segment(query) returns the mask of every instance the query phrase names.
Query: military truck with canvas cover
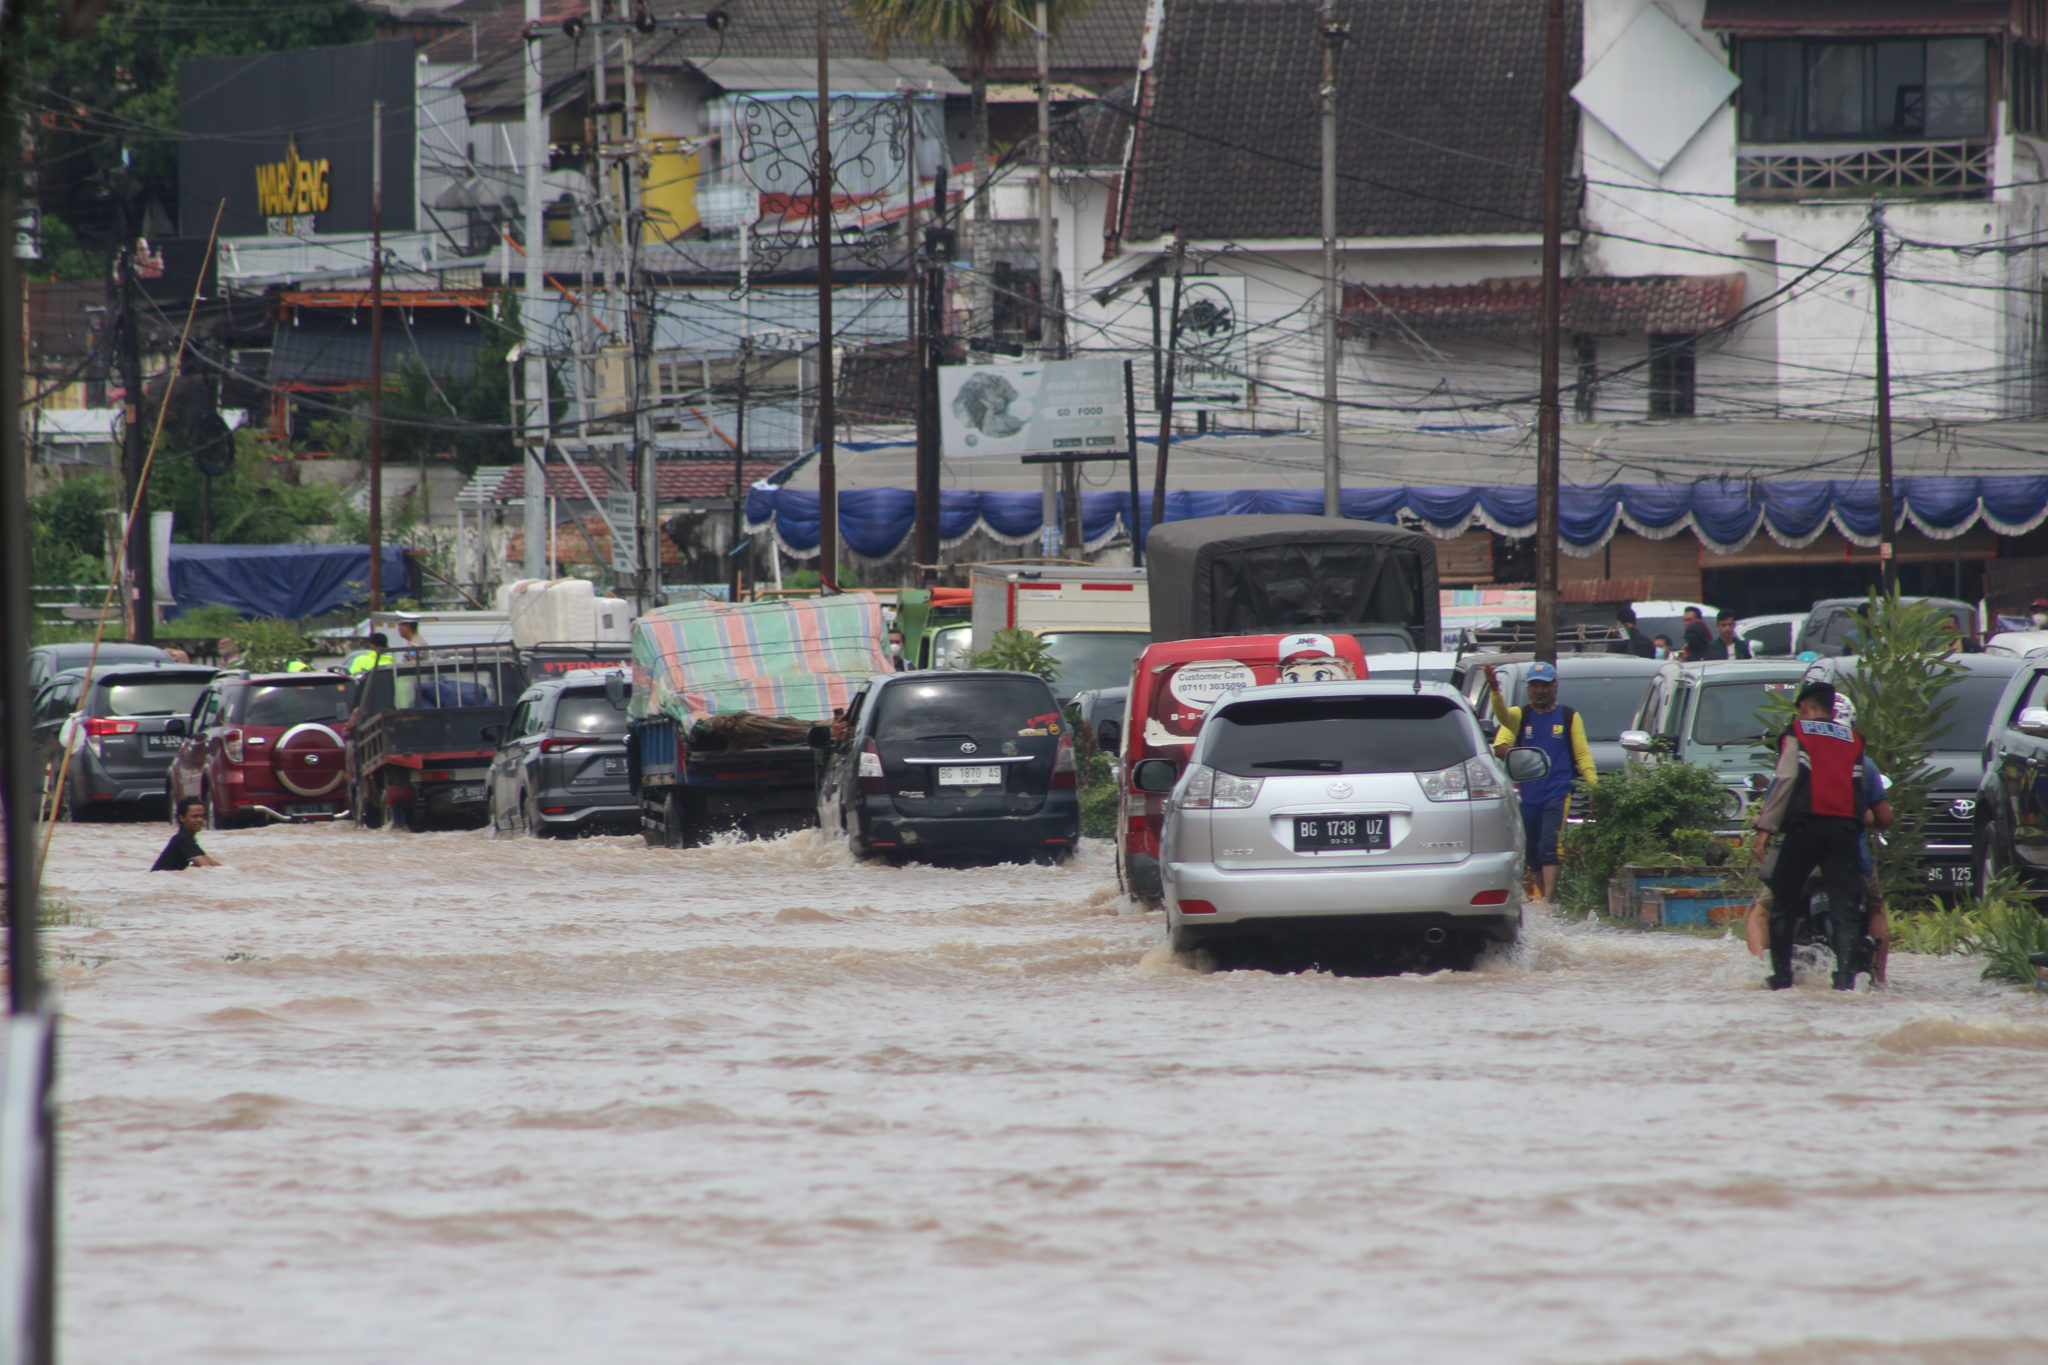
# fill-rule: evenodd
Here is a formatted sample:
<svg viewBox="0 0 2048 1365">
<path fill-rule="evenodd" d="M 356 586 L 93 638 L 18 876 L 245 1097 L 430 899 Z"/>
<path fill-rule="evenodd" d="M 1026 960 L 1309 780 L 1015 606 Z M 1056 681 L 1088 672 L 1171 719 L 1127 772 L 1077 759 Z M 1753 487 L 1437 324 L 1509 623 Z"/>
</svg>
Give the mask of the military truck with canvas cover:
<svg viewBox="0 0 2048 1365">
<path fill-rule="evenodd" d="M 816 758 L 808 739 L 813 725 L 828 724 L 867 678 L 891 671 L 881 602 L 872 594 L 854 593 L 810 600 L 744 603 L 692 602 L 651 611 L 634 624 L 628 776 L 638 796 L 643 832 L 650 845 L 692 846 L 721 831 L 737 830 L 759 838 L 815 824 Z"/>
<path fill-rule="evenodd" d="M 1427 535 L 1380 523 L 1318 516 L 1247 514 L 1164 522 L 1151 530 L 1146 541 L 1153 643 L 1244 634 L 1311 632 L 1352 635 L 1366 654 L 1435 649 L 1441 637 L 1436 545 Z"/>
</svg>

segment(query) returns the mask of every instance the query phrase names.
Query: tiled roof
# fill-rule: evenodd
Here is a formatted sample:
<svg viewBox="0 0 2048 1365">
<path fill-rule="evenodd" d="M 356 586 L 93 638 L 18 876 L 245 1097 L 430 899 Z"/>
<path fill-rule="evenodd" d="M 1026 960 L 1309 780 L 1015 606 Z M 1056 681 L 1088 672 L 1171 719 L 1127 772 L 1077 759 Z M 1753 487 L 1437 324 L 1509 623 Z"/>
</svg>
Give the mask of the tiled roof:
<svg viewBox="0 0 2048 1365">
<path fill-rule="evenodd" d="M 1560 306 L 1564 331 L 1597 335 L 1660 334 L 1697 334 L 1728 322 L 1742 309 L 1745 276 L 1735 274 L 1703 276 L 1599 277 L 1564 281 Z M 1357 333 L 1410 329 L 1422 333 L 1528 337 L 1537 333 L 1541 294 L 1540 278 L 1488 279 L 1472 285 L 1349 285 L 1345 292 L 1343 315 L 1347 330 Z"/>
<path fill-rule="evenodd" d="M 362 318 L 305 313 L 294 320 L 277 323 L 268 374 L 269 382 L 320 385 L 368 384 L 371 375 L 370 326 Z M 436 377 L 468 378 L 474 374 L 482 328 L 466 319 L 448 320 L 420 315 L 407 324 L 401 319 L 388 316 L 383 329 L 383 365 L 394 373 L 403 361 L 414 360 Z"/>
<path fill-rule="evenodd" d="M 840 421 L 862 424 L 915 422 L 918 362 L 909 342 L 897 342 L 851 350 L 842 356 L 837 371 L 837 411 Z"/>
<path fill-rule="evenodd" d="M 1337 12 L 1350 33 L 1338 56 L 1338 232 L 1345 237 L 1539 232 L 1545 6 L 1532 0 L 1338 0 Z M 1122 236 L 1133 242 L 1175 232 L 1198 240 L 1319 239 L 1321 26 L 1318 0 L 1167 0 L 1159 48 L 1142 103 Z M 1567 5 L 1567 85 L 1578 78 L 1579 6 Z M 1567 101 L 1567 143 L 1574 137 L 1575 107 Z"/>
<path fill-rule="evenodd" d="M 661 504 L 700 500 L 731 499 L 734 467 L 731 459 L 658 459 L 655 467 Z M 582 500 L 585 494 L 574 473 L 565 463 L 551 460 L 545 467 L 549 494 L 556 498 Z M 495 488 L 486 495 L 490 502 L 507 502 L 524 497 L 524 467 L 514 466 L 504 470 Z M 596 499 L 606 498 L 611 482 L 602 466 L 593 461 L 579 461 L 578 467 Z M 749 485 L 781 468 L 781 462 L 750 460 L 744 463 L 744 479 Z"/>
<path fill-rule="evenodd" d="M 1952 31 L 1999 32 L 2011 27 L 2014 8 L 2007 0 L 1708 0 L 1701 26 L 1709 30 L 1754 34 L 1809 34 Z"/>
<path fill-rule="evenodd" d="M 725 0 L 730 24 L 721 34 L 697 27 L 665 32 L 640 44 L 637 56 L 643 68 L 674 68 L 686 61 L 716 80 L 719 58 L 816 60 L 816 6 L 813 0 Z M 1064 22 L 1051 43 L 1050 60 L 1055 73 L 1067 78 L 1081 76 L 1098 85 L 1127 79 L 1137 66 L 1147 0 L 1094 0 L 1087 9 Z M 452 34 L 423 49 L 432 61 L 469 61 L 473 49 L 481 69 L 462 83 L 474 116 L 517 116 L 523 90 L 523 8 L 514 0 L 503 10 L 480 21 L 475 33 Z M 827 53 L 838 59 L 872 58 L 883 54 L 839 4 L 833 4 L 827 18 Z M 589 64 L 589 48 L 553 38 L 543 43 L 543 77 L 550 91 L 579 80 Z M 889 45 L 888 58 L 934 61 L 964 77 L 968 67 L 958 45 L 902 41 Z M 992 74 L 1013 78 L 1036 75 L 1034 47 L 1029 41 L 1005 47 Z M 588 5 L 577 0 L 543 0 L 544 23 L 556 25 L 571 13 L 588 14 Z"/>
</svg>

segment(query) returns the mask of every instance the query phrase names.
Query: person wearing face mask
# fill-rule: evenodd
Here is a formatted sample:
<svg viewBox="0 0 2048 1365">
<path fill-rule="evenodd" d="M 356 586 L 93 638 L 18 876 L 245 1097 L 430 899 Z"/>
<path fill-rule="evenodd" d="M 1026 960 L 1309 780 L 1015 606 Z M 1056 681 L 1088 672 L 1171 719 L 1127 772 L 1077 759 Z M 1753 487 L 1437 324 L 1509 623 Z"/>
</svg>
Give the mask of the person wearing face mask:
<svg viewBox="0 0 2048 1365">
<path fill-rule="evenodd" d="M 904 658 L 904 638 L 900 630 L 892 628 L 888 633 L 890 657 L 895 671 L 906 671 L 908 666 Z"/>
<path fill-rule="evenodd" d="M 2048 630 L 2048 598 L 2036 598 L 2030 605 L 2029 612 L 2033 627 L 2038 630 Z"/>
</svg>

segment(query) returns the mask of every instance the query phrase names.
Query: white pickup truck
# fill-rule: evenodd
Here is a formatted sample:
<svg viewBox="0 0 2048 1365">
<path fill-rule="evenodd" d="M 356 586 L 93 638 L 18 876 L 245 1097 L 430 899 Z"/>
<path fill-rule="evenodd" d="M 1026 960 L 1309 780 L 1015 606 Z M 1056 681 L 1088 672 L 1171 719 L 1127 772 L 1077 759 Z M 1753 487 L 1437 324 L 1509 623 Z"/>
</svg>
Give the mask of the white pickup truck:
<svg viewBox="0 0 2048 1365">
<path fill-rule="evenodd" d="M 973 645 L 976 651 L 988 648 L 998 630 L 1029 629 L 1046 641 L 1062 666 L 1054 689 L 1062 702 L 1081 691 L 1128 685 L 1132 662 L 1151 640 L 1149 591 L 1145 570 L 1051 565 L 1036 567 L 989 565 L 971 568 Z"/>
</svg>

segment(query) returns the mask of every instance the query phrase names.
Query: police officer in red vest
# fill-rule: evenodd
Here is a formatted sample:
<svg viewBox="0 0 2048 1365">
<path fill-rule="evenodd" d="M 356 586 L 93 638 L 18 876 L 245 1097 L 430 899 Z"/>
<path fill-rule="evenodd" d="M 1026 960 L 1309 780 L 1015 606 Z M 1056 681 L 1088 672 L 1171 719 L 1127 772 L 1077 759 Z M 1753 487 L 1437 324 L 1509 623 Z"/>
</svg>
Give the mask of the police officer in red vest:
<svg viewBox="0 0 2048 1365">
<path fill-rule="evenodd" d="M 1829 933 L 1837 964 L 1833 983 L 1836 989 L 1854 989 L 1853 948 L 1865 925 L 1858 847 L 1865 808 L 1859 766 L 1865 745 L 1853 727 L 1834 719 L 1835 689 L 1825 681 L 1806 682 L 1797 696 L 1797 719 L 1781 739 L 1773 789 L 1757 819 L 1766 837 L 1777 836 L 1763 863 L 1774 901 L 1770 920 L 1771 990 L 1792 985 L 1792 935 L 1805 898 L 1805 883 L 1816 866 L 1820 869 L 1833 912 Z"/>
</svg>

